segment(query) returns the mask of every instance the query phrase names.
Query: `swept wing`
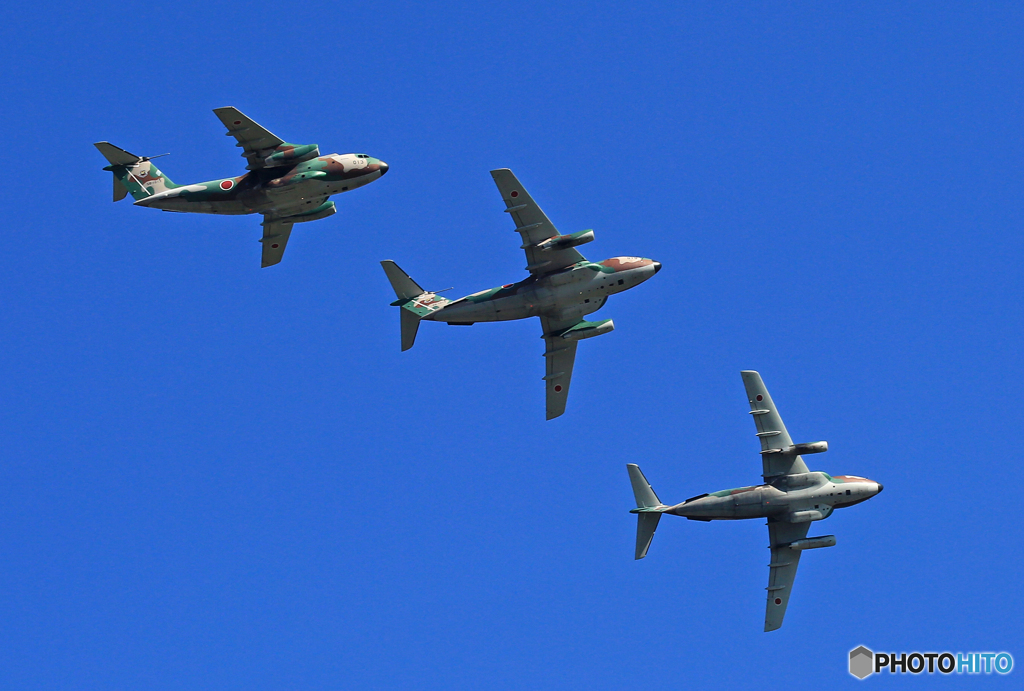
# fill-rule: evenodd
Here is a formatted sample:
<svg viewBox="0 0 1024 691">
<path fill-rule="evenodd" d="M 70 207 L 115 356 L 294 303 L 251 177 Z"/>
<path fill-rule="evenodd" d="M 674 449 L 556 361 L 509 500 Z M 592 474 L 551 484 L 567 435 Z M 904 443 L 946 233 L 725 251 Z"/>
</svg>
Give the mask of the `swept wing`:
<svg viewBox="0 0 1024 691">
<path fill-rule="evenodd" d="M 527 262 L 526 270 L 537 276 L 553 272 L 571 266 L 585 259 L 575 248 L 553 249 L 542 249 L 539 244 L 559 235 L 557 229 L 510 169 L 497 169 L 490 172 L 506 204 L 506 208 L 521 236 Z M 578 323 L 584 315 L 579 310 L 567 310 L 557 315 L 544 315 L 540 316 L 545 346 L 546 373 L 544 379 L 546 387 L 546 419 L 550 420 L 564 414 L 578 342 L 561 339 L 559 334 Z"/>
<path fill-rule="evenodd" d="M 765 632 L 775 630 L 782 626 L 800 559 L 801 551 L 787 548 L 793 541 L 806 538 L 811 523 L 793 523 L 769 520 L 768 524 L 770 540 L 771 558 L 766 608 Z"/>
<path fill-rule="evenodd" d="M 758 371 L 742 371 L 742 376 L 761 446 L 763 466 L 763 475 L 766 480 L 785 475 L 809 472 L 801 456 L 785 452 L 793 446 L 793 442 L 771 397 Z M 797 572 L 801 551 L 789 549 L 788 545 L 794 541 L 805 538 L 811 523 L 794 523 L 769 519 L 768 523 L 771 554 L 770 570 L 766 606 L 765 631 L 772 631 L 781 627 Z"/>
<path fill-rule="evenodd" d="M 246 158 L 248 162 L 247 169 L 260 169 L 265 167 L 264 159 L 272 153 L 278 147 L 286 142 L 264 128 L 234 107 L 222 107 L 213 111 L 228 130 L 227 134 L 234 137 L 237 141 L 237 145 L 243 149 L 242 156 Z"/>
<path fill-rule="evenodd" d="M 269 215 L 264 215 L 263 228 L 263 236 L 260 241 L 262 245 L 261 267 L 265 268 L 276 264 L 282 260 L 286 245 L 289 239 L 293 224 L 274 218 Z"/>
<path fill-rule="evenodd" d="M 569 313 L 556 317 L 540 316 L 545 348 L 546 374 L 544 378 L 546 386 L 546 419 L 550 420 L 563 414 L 565 410 L 578 342 L 564 340 L 557 335 L 579 322 L 583 315 L 576 313 Z"/>
<path fill-rule="evenodd" d="M 541 275 L 562 269 L 585 259 L 575 248 L 555 249 L 542 249 L 537 246 L 543 242 L 559 235 L 558 231 L 509 168 L 490 171 L 506 205 L 506 212 L 510 214 L 522 239 L 527 261 L 526 269 L 535 275 Z"/>
<path fill-rule="evenodd" d="M 760 440 L 763 465 L 763 476 L 766 480 L 783 475 L 809 472 L 801 456 L 783 452 L 794 444 L 758 372 L 754 371 L 742 371 L 742 376 L 757 431 L 757 436 Z"/>
</svg>

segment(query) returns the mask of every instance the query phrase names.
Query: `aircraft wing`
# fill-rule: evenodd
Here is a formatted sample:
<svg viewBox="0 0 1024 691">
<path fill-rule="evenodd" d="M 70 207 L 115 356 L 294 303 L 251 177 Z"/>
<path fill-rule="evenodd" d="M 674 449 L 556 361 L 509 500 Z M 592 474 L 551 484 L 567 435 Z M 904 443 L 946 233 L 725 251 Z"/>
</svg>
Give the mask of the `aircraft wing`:
<svg viewBox="0 0 1024 691">
<path fill-rule="evenodd" d="M 763 464 L 763 475 L 766 479 L 782 475 L 809 472 L 800 455 L 781 453 L 794 444 L 758 372 L 754 371 L 741 372 L 757 431 L 757 435 L 761 442 L 761 452 Z"/>
<path fill-rule="evenodd" d="M 264 216 L 263 228 L 264 232 L 260 241 L 262 245 L 262 256 L 261 267 L 265 268 L 279 263 L 282 259 L 292 228 L 294 224 L 275 219 L 269 216 Z"/>
<path fill-rule="evenodd" d="M 556 317 L 540 316 L 545 346 L 546 374 L 544 378 L 546 385 L 546 419 L 550 420 L 564 414 L 572 374 L 578 341 L 567 341 L 556 335 L 579 322 L 582 316 L 578 314 L 569 314 Z"/>
<path fill-rule="evenodd" d="M 227 134 L 234 137 L 238 141 L 237 145 L 243 149 L 242 156 L 248 160 L 247 169 L 256 169 L 265 167 L 263 159 L 285 142 L 233 107 L 222 107 L 213 111 L 228 130 Z"/>
<path fill-rule="evenodd" d="M 537 276 L 555 271 L 584 260 L 583 256 L 574 248 L 544 250 L 537 247 L 539 243 L 559 235 L 558 231 L 509 168 L 490 171 L 506 205 L 506 212 L 510 214 L 523 241 L 522 248 L 526 251 L 527 265 L 526 269 Z"/>
<path fill-rule="evenodd" d="M 810 522 L 794 524 L 782 521 L 769 520 L 768 524 L 770 540 L 771 557 L 769 581 L 767 592 L 765 631 L 772 631 L 781 627 L 785 615 L 796 574 L 801 554 L 800 550 L 789 549 L 788 545 L 794 541 L 805 538 L 810 526 Z"/>
</svg>

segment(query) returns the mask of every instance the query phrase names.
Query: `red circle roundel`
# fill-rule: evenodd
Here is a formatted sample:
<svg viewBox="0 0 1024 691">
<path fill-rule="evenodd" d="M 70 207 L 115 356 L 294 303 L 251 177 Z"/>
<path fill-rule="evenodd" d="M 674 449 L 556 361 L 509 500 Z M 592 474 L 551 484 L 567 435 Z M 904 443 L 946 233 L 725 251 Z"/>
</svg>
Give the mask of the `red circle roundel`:
<svg viewBox="0 0 1024 691">
<path fill-rule="evenodd" d="M 554 388 L 556 392 L 561 392 L 562 388 L 562 386 L 560 385 L 556 385 Z"/>
<path fill-rule="evenodd" d="M 225 190 L 229 190 L 233 188 L 234 184 L 234 180 L 225 180 L 220 183 L 221 189 Z"/>
<path fill-rule="evenodd" d="M 518 191 L 514 190 L 510 193 L 510 195 L 513 199 L 514 198 L 518 197 L 519 193 Z"/>
</svg>

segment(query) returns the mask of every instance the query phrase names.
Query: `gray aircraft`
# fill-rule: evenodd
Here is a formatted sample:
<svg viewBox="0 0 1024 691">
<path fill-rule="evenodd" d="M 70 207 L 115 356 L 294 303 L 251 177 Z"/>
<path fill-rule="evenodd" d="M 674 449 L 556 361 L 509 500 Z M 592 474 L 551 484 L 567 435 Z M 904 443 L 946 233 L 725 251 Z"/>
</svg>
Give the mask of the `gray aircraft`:
<svg viewBox="0 0 1024 691">
<path fill-rule="evenodd" d="M 807 538 L 810 522 L 827 518 L 834 510 L 863 502 L 882 491 L 883 484 L 858 476 L 831 476 L 823 472 L 809 472 L 801 456 L 828 451 L 827 441 L 794 445 L 758 372 L 743 371 L 742 376 L 762 448 L 764 484 L 699 495 L 674 506 L 665 505 L 659 499 L 637 465 L 626 464 L 637 505 L 631 512 L 638 515 L 635 560 L 645 557 L 662 514 L 670 514 L 700 521 L 766 518 L 769 531 L 771 558 L 764 631 L 781 628 L 802 550 L 834 546 L 837 542 L 834 535 Z"/>
<path fill-rule="evenodd" d="M 242 150 L 241 156 L 246 159 L 248 172 L 239 176 L 186 185 L 176 185 L 153 164 L 150 157 L 137 156 L 107 142 L 94 144 L 110 164 L 103 169 L 113 172 L 113 202 L 119 201 L 130 193 L 138 206 L 157 208 L 165 211 L 231 215 L 259 214 L 263 215 L 262 268 L 274 265 L 281 261 L 294 224 L 319 220 L 336 213 L 335 203 L 328 197 L 361 187 L 383 176 L 388 170 L 387 163 L 363 154 L 321 155 L 316 144 L 298 145 L 285 142 L 233 107 L 224 107 L 213 110 Z"/>
<path fill-rule="evenodd" d="M 501 321 L 540 317 L 546 348 L 546 415 L 549 420 L 564 413 L 578 341 L 610 332 L 615 328 L 612 319 L 590 322 L 582 318 L 603 306 L 611 294 L 623 292 L 649 279 L 660 270 L 661 264 L 650 259 L 637 257 L 616 257 L 597 263 L 588 261 L 574 248 L 595 239 L 593 229 L 562 236 L 509 169 L 490 171 L 522 239 L 530 276 L 521 281 L 482 291 L 453 301 L 424 290 L 390 259 L 381 262 L 398 298 L 392 305 L 401 307 L 401 344 L 403 352 L 412 347 L 421 320 L 446 322 L 451 325 L 471 325 L 477 322 Z"/>
</svg>

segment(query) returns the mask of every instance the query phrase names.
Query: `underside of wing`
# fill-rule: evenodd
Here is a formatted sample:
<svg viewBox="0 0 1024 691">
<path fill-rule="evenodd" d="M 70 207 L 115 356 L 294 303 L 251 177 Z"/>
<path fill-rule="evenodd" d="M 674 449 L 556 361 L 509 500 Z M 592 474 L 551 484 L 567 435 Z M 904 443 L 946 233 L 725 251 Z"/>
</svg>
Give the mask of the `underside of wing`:
<svg viewBox="0 0 1024 691">
<path fill-rule="evenodd" d="M 234 137 L 237 141 L 237 145 L 243 149 L 242 156 L 246 158 L 248 162 L 247 168 L 254 169 L 265 167 L 264 159 L 282 146 L 285 142 L 233 107 L 222 107 L 213 111 L 228 130 L 227 134 Z"/>
<path fill-rule="evenodd" d="M 742 376 L 757 431 L 757 436 L 760 440 L 763 463 L 763 475 L 766 480 L 783 475 L 809 472 L 800 456 L 784 452 L 793 446 L 792 440 L 758 372 L 754 371 L 742 371 Z"/>
<path fill-rule="evenodd" d="M 516 225 L 516 229 L 521 235 L 527 260 L 527 270 L 536 275 L 548 273 L 567 267 L 584 260 L 583 256 L 572 247 L 560 248 L 557 242 L 548 242 L 560 237 L 558 231 L 511 171 L 506 168 L 490 171 L 506 205 L 506 212 L 509 213 Z"/>
<path fill-rule="evenodd" d="M 559 334 L 574 325 L 582 318 L 578 315 L 556 318 L 541 316 L 541 323 L 544 334 L 545 348 L 546 372 L 544 379 L 546 386 L 546 419 L 550 420 L 563 414 L 565 410 L 578 342 L 562 339 Z"/>
<path fill-rule="evenodd" d="M 788 545 L 797 540 L 805 538 L 808 532 L 810 523 L 792 523 L 769 520 L 768 524 L 770 540 L 771 556 L 769 581 L 767 589 L 767 597 L 765 623 L 765 632 L 775 630 L 782 626 L 800 560 L 801 550 L 789 549 Z"/>
<path fill-rule="evenodd" d="M 260 241 L 262 245 L 262 256 L 261 267 L 265 268 L 276 264 L 282 260 L 286 245 L 289 239 L 293 224 L 265 216 L 262 224 L 264 233 Z"/>
</svg>

